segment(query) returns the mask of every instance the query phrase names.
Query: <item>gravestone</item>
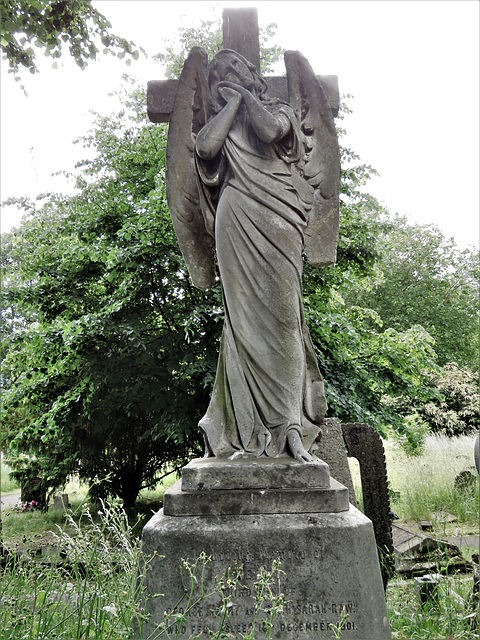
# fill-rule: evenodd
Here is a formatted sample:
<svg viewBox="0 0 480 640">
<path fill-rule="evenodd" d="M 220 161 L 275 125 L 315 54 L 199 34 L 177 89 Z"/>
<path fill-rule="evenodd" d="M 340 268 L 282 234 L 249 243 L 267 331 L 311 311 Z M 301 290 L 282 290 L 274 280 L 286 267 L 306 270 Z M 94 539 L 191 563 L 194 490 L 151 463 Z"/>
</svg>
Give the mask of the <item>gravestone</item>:
<svg viewBox="0 0 480 640">
<path fill-rule="evenodd" d="M 206 442 L 206 458 L 193 460 L 182 470 L 181 479 L 165 493 L 163 507 L 142 530 L 142 550 L 147 561 L 145 611 L 149 618 L 141 637 L 153 637 L 162 627 L 182 640 L 218 630 L 222 623 L 224 633 L 244 635 L 253 628 L 257 639 L 266 636 L 261 615 L 268 616 L 268 604 L 257 618 L 255 586 L 261 573 L 273 569 L 271 591 L 283 597 L 282 612 L 273 619 L 272 639 L 321 640 L 332 637 L 333 628 L 341 628 L 342 638 L 354 640 L 387 640 L 391 638 L 372 522 L 349 502 L 348 489 L 331 475 L 328 465 L 314 455 L 325 411 L 323 387 L 300 304 L 291 304 L 301 296 L 298 266 L 305 232 L 305 253 L 316 267 L 334 262 L 338 229 L 339 156 L 333 117 L 338 108 L 338 89 L 332 76 L 316 76 L 299 52 L 286 52 L 287 78 L 264 81 L 258 74 L 259 49 L 256 10 L 224 10 L 224 47 L 207 69 L 205 52 L 197 48 L 190 53 L 179 82 L 148 83 L 148 112 L 153 121 L 170 121 L 167 149 L 167 197 L 179 243 L 194 284 L 204 289 L 215 283 L 214 240 L 227 311 L 214 392 L 207 413 L 200 423 Z M 285 376 L 284 368 L 299 360 L 299 378 Z M 238 242 L 229 243 L 235 217 L 240 209 Z M 294 147 L 304 137 L 311 139 L 308 154 Z M 281 406 L 299 418 L 283 425 Z M 232 590 L 231 572 L 238 569 L 242 586 Z M 276 393 L 275 419 L 266 419 Z M 291 333 L 291 340 L 278 339 L 285 326 Z M 271 229 L 263 228 L 268 205 Z M 280 249 L 274 256 L 270 244 L 278 243 Z M 280 168 L 271 172 L 263 171 L 266 165 Z M 269 332 L 264 317 L 273 323 Z M 218 217 L 209 216 L 212 205 Z M 291 391 L 298 388 L 304 399 Z M 267 285 L 258 285 L 266 275 Z"/>
<path fill-rule="evenodd" d="M 394 552 L 391 523 L 390 497 L 384 448 L 380 436 L 371 425 L 360 423 L 341 424 L 337 418 L 326 418 L 318 454 L 329 466 L 331 475 L 348 488 L 351 504 L 356 507 L 357 503 L 348 461 L 349 456 L 357 459 L 359 463 L 365 516 L 372 520 L 385 589 L 390 578 L 394 574 L 395 568 Z"/>
<path fill-rule="evenodd" d="M 62 494 L 58 494 L 54 496 L 54 500 L 53 509 L 56 510 L 64 510 L 70 508 L 70 506 L 68 498 L 68 494 L 64 493 Z"/>
<path fill-rule="evenodd" d="M 454 490 L 458 493 L 473 493 L 475 490 L 477 479 L 476 475 L 471 471 L 469 469 L 465 469 L 456 476 L 454 480 Z"/>
</svg>

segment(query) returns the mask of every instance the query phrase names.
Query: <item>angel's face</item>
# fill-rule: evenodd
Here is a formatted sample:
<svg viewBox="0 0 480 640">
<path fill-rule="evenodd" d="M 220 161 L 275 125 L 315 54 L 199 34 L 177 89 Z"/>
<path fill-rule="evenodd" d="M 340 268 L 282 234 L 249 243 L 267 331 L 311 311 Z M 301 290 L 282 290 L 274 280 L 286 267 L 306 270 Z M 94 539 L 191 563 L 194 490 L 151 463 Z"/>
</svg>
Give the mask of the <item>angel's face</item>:
<svg viewBox="0 0 480 640">
<path fill-rule="evenodd" d="M 239 84 L 248 90 L 252 90 L 254 83 L 254 79 L 252 74 L 247 65 L 239 59 L 232 56 L 229 60 L 224 62 L 222 70 L 221 69 L 222 80 L 233 82 Z"/>
</svg>

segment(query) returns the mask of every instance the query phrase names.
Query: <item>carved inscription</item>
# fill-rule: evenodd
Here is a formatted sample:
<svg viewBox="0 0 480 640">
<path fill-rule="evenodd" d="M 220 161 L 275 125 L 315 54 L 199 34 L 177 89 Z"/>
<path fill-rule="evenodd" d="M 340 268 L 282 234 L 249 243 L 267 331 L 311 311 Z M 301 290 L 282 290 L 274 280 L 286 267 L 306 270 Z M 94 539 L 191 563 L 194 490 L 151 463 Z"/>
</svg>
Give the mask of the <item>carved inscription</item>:
<svg viewBox="0 0 480 640">
<path fill-rule="evenodd" d="M 280 560 L 283 573 L 279 572 L 274 578 L 273 590 L 275 594 L 283 594 L 283 608 L 273 619 L 273 637 L 285 638 L 292 633 L 299 633 L 307 638 L 316 633 L 329 638 L 332 626 L 342 625 L 342 637 L 361 630 L 358 621 L 359 606 L 357 600 L 334 601 L 319 590 L 318 594 L 310 593 L 308 602 L 305 598 L 307 578 L 303 576 L 302 566 L 308 566 L 311 561 L 323 560 L 324 550 L 321 546 L 307 550 L 257 548 L 253 551 L 236 549 L 217 552 L 210 556 L 209 571 L 205 573 L 204 593 L 211 593 L 217 578 L 226 570 L 233 567 L 242 567 L 240 583 L 230 596 L 226 612 L 225 633 L 246 634 L 254 627 L 260 638 L 266 630 L 255 606 L 255 585 L 260 567 L 270 570 L 273 561 Z M 217 595 L 208 597 L 192 607 L 166 608 L 166 615 L 175 615 L 175 624 L 170 629 L 182 638 L 218 630 L 218 621 L 224 617 L 225 607 Z M 180 620 L 177 613 L 184 617 Z M 197 558 L 202 554 L 198 551 Z"/>
</svg>

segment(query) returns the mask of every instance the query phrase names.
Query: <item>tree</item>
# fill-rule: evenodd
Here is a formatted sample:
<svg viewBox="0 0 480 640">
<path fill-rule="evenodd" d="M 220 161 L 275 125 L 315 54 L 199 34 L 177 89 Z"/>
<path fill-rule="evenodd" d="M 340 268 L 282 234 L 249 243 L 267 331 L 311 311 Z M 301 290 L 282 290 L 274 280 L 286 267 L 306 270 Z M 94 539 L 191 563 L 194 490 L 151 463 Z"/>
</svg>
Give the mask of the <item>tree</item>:
<svg viewBox="0 0 480 640">
<path fill-rule="evenodd" d="M 166 64 L 165 73 L 167 78 L 176 78 L 180 77 L 184 62 L 191 49 L 195 46 L 199 46 L 205 49 L 210 59 L 222 49 L 223 29 L 221 24 L 217 21 L 208 21 L 202 20 L 199 27 L 191 28 L 180 28 L 178 38 L 166 46 L 164 51 L 153 57 Z M 271 65 L 275 63 L 285 50 L 276 45 L 267 47 L 268 40 L 274 35 L 276 24 L 272 23 L 259 29 L 261 55 L 260 64 L 262 75 L 271 71 Z"/>
<path fill-rule="evenodd" d="M 18 434 L 12 445 L 35 455 L 36 473 L 41 465 L 44 487 L 50 491 L 61 485 L 69 474 L 78 469 L 82 478 L 90 480 L 92 495 L 120 495 L 129 507 L 142 487 L 155 483 L 159 469 L 171 470 L 201 449 L 196 425 L 206 403 L 215 368 L 215 341 L 220 329 L 219 291 L 203 292 L 191 287 L 177 246 L 165 200 L 163 163 L 165 155 L 166 128 L 144 122 L 144 93 L 135 91 L 122 97 L 123 111 L 110 117 L 97 117 L 94 128 L 83 142 L 97 151 L 95 159 L 81 163 L 78 179 L 79 194 L 69 199 L 50 194 L 40 207 L 22 200 L 19 204 L 29 210 L 10 255 L 11 277 L 3 306 L 21 309 L 26 321 L 10 337 L 3 369 L 11 384 L 5 399 L 5 412 L 29 406 L 32 420 Z"/>
<path fill-rule="evenodd" d="M 379 314 L 386 326 L 401 331 L 420 324 L 434 339 L 439 365 L 453 362 L 478 370 L 479 330 L 478 299 L 479 264 L 478 253 L 471 249 L 459 250 L 452 239 L 447 240 L 438 228 L 432 225 L 409 224 L 405 217 L 387 215 L 383 212 L 384 219 L 378 244 L 380 256 L 372 276 L 362 280 L 355 281 L 349 289 L 349 297 L 353 304 L 371 308 Z"/>
<path fill-rule="evenodd" d="M 417 406 L 415 411 L 429 424 L 431 431 L 440 432 L 450 436 L 456 436 L 473 432 L 478 429 L 480 422 L 480 401 L 479 390 L 480 376 L 478 371 L 472 371 L 465 367 L 461 368 L 455 363 L 447 363 L 438 374 L 433 377 L 433 384 L 439 391 L 438 399 Z"/>
<path fill-rule="evenodd" d="M 45 54 L 56 60 L 62 56 L 62 46 L 68 45 L 69 52 L 79 67 L 84 68 L 90 60 L 95 60 L 100 46 L 104 52 L 123 58 L 126 54 L 137 60 L 139 53 L 133 43 L 111 33 L 111 25 L 105 17 L 93 7 L 90 0 L 0 0 L 0 45 L 4 59 L 8 60 L 11 72 L 15 75 L 15 80 L 20 80 L 19 72 L 22 67 L 34 74 L 38 72 L 35 47 L 43 49 Z"/>
</svg>

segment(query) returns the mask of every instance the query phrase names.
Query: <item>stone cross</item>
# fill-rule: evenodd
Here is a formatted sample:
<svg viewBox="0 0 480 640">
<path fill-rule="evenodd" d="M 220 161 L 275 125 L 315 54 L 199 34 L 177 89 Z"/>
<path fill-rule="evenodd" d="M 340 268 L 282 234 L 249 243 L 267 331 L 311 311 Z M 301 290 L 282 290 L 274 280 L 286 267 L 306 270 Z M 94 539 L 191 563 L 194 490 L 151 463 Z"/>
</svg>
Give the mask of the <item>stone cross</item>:
<svg viewBox="0 0 480 640">
<path fill-rule="evenodd" d="M 258 20 L 257 8 L 223 9 L 223 48 L 235 50 L 260 69 L 260 54 Z M 147 110 L 150 121 L 158 123 L 168 122 L 172 111 L 179 81 L 175 79 L 149 81 L 147 87 Z M 339 103 L 338 76 L 324 75 L 317 77 L 322 86 L 334 116 L 338 115 Z M 268 92 L 270 96 L 279 98 L 288 102 L 288 95 L 287 78 L 278 76 L 266 76 L 265 79 L 268 85 Z"/>
</svg>

